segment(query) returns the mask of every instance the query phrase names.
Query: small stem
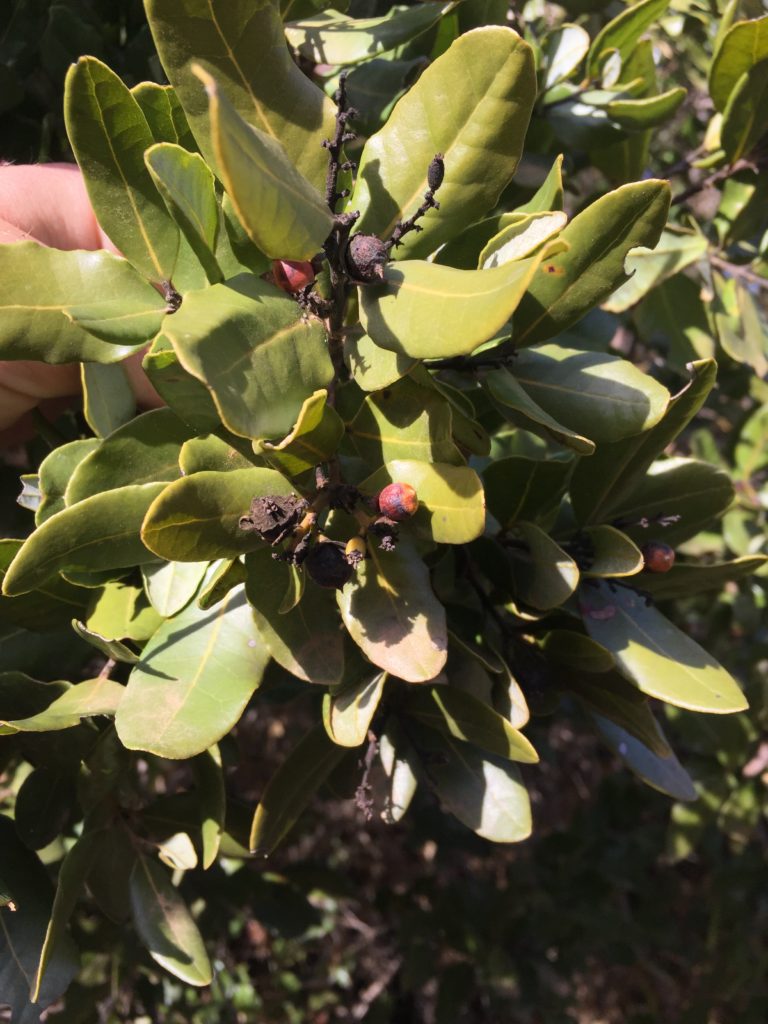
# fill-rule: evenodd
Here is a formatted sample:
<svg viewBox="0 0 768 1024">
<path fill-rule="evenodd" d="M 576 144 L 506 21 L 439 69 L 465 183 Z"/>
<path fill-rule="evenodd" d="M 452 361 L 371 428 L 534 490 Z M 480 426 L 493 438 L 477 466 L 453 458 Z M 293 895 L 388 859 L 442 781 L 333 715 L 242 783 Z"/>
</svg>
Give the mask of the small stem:
<svg viewBox="0 0 768 1024">
<path fill-rule="evenodd" d="M 347 123 L 357 115 L 356 109 L 347 106 L 346 87 L 347 72 L 343 72 L 339 77 L 339 83 L 334 98 L 337 105 L 336 122 L 334 134 L 332 140 L 324 140 L 322 144 L 329 152 L 330 157 L 326 180 L 326 188 L 325 197 L 331 212 L 335 213 L 336 204 L 340 198 L 344 198 L 349 194 L 347 190 L 338 191 L 338 178 L 340 170 L 353 168 L 354 164 L 350 162 L 342 163 L 341 159 L 343 142 L 352 141 L 356 137 L 355 133 L 347 131 Z"/>
<path fill-rule="evenodd" d="M 745 158 L 741 158 L 734 163 L 713 173 L 699 182 L 690 185 L 671 200 L 671 205 L 678 205 L 683 203 L 693 196 L 728 179 L 744 170 L 750 170 L 758 174 L 760 168 L 757 163 Z"/>
<path fill-rule="evenodd" d="M 429 370 L 443 370 L 472 371 L 483 368 L 498 368 L 506 365 L 516 357 L 517 353 L 511 336 L 493 349 L 475 355 L 450 357 L 424 362 Z"/>
<path fill-rule="evenodd" d="M 731 275 L 742 279 L 761 288 L 768 288 L 768 279 L 756 274 L 747 267 L 733 263 L 722 258 L 715 254 L 710 254 L 709 257 L 711 264 L 725 271 Z"/>
<path fill-rule="evenodd" d="M 391 236 L 385 243 L 385 247 L 388 251 L 400 245 L 403 237 L 411 231 L 419 232 L 423 229 L 416 223 L 431 209 L 439 210 L 440 205 L 434 198 L 436 192 L 442 183 L 444 171 L 443 154 L 437 153 L 429 166 L 427 175 L 428 183 L 428 189 L 425 193 L 423 202 L 412 216 L 404 221 L 400 221 L 396 224 Z"/>
</svg>

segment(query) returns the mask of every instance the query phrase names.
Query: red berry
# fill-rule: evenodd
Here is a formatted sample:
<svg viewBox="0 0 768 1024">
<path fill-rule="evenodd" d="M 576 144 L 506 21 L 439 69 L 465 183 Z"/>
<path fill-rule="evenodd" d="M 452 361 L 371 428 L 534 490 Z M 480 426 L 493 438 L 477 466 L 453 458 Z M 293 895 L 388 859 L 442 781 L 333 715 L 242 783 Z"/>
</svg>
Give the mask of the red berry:
<svg viewBox="0 0 768 1024">
<path fill-rule="evenodd" d="M 661 542 L 649 542 L 642 547 L 641 552 L 643 556 L 646 570 L 656 573 L 664 573 L 669 571 L 673 566 L 675 562 L 675 552 L 671 546 Z"/>
<path fill-rule="evenodd" d="M 272 272 L 275 285 L 285 292 L 292 293 L 299 291 L 314 281 L 315 277 L 314 269 L 311 263 L 306 261 L 272 260 Z"/>
<path fill-rule="evenodd" d="M 382 489 L 378 496 L 378 507 L 381 514 L 396 522 L 401 522 L 411 517 L 418 509 L 419 503 L 416 491 L 411 485 L 402 483 L 393 483 Z"/>
</svg>

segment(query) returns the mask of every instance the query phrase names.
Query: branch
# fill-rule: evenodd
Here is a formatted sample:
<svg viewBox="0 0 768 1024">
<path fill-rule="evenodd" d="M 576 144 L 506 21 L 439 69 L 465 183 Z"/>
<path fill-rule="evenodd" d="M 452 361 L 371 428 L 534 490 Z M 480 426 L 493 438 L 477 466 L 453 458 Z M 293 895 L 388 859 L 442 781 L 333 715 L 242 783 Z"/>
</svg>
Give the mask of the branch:
<svg viewBox="0 0 768 1024">
<path fill-rule="evenodd" d="M 768 288 L 768 279 L 761 276 L 753 272 L 746 266 L 733 263 L 722 258 L 715 254 L 710 254 L 709 258 L 711 263 L 715 266 L 725 271 L 732 276 L 738 277 L 749 283 L 761 288 Z"/>
<path fill-rule="evenodd" d="M 424 196 L 424 200 L 416 212 L 408 219 L 397 223 L 390 238 L 385 243 L 385 248 L 389 251 L 394 247 L 398 247 L 401 243 L 403 237 L 411 231 L 419 232 L 424 229 L 416 223 L 431 209 L 439 210 L 440 204 L 433 198 L 443 181 L 444 175 L 444 161 L 442 153 L 437 153 L 429 165 L 427 176 L 428 189 Z"/>
<path fill-rule="evenodd" d="M 693 196 L 724 181 L 738 173 L 744 170 L 750 170 L 758 174 L 760 168 L 758 163 L 745 158 L 741 158 L 731 165 L 713 173 L 699 182 L 689 186 L 671 200 L 671 205 L 678 205 L 683 203 Z"/>
<path fill-rule="evenodd" d="M 339 199 L 345 198 L 350 194 L 348 189 L 338 191 L 338 176 L 340 171 L 353 169 L 356 165 L 350 161 L 341 162 L 341 156 L 343 143 L 356 139 L 356 133 L 347 131 L 347 123 L 359 113 L 353 108 L 347 106 L 346 85 L 347 71 L 340 75 L 338 88 L 334 96 L 337 106 L 335 131 L 332 140 L 323 140 L 322 144 L 324 148 L 328 149 L 330 157 L 326 180 L 326 188 L 325 197 L 331 212 L 335 213 L 336 204 Z"/>
</svg>

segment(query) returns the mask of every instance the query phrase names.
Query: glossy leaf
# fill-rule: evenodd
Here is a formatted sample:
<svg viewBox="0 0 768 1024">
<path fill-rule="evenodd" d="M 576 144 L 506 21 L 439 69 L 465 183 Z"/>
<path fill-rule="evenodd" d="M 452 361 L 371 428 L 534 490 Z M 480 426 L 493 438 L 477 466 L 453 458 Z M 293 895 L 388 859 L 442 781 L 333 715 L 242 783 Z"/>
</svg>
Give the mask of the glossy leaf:
<svg viewBox="0 0 768 1024">
<path fill-rule="evenodd" d="M 387 239 L 398 221 L 411 215 L 418 207 L 427 188 L 427 169 L 436 152 L 445 155 L 446 176 L 439 193 L 440 211 L 431 210 L 422 222 L 423 232 L 410 234 L 396 252 L 401 259 L 427 255 L 492 209 L 516 170 L 536 93 L 535 74 L 531 49 L 516 33 L 505 27 L 489 26 L 461 35 L 426 71 L 398 103 L 384 127 L 366 142 L 349 208 L 362 210 L 358 229 Z"/>
<path fill-rule="evenodd" d="M 278 140 L 247 123 L 230 104 L 216 80 L 198 64 L 191 67 L 208 94 L 211 137 L 218 172 L 240 221 L 255 244 L 267 257 L 297 260 L 311 259 L 320 249 L 331 231 L 332 219 L 328 207 L 314 187 L 291 162 Z"/>
<path fill-rule="evenodd" d="M 535 520 L 546 517 L 559 503 L 573 468 L 573 461 L 569 459 L 539 460 L 518 456 L 500 458 L 490 463 L 483 472 L 488 507 L 501 526 L 505 527 L 519 520 Z"/>
<path fill-rule="evenodd" d="M 246 581 L 247 575 L 243 563 L 238 559 L 231 559 L 213 563 L 217 568 L 213 569 L 205 581 L 197 600 L 198 607 L 205 610 L 213 607 L 233 588 Z"/>
<path fill-rule="evenodd" d="M 366 741 L 371 722 L 380 702 L 387 676 L 384 671 L 372 676 L 368 675 L 353 685 L 341 687 L 338 691 L 327 694 L 324 700 L 323 714 L 326 730 L 333 742 L 345 747 L 358 747 Z"/>
<path fill-rule="evenodd" d="M 209 283 L 221 281 L 223 277 L 215 256 L 219 226 L 219 214 L 213 174 L 199 154 L 190 152 L 173 143 L 160 143 L 146 150 L 144 158 L 152 179 L 168 210 L 203 267 Z"/>
<path fill-rule="evenodd" d="M 88 629 L 107 637 L 129 638 L 140 644 L 144 643 L 160 625 L 161 617 L 148 601 L 142 588 L 118 581 L 106 583 L 93 598 L 86 622 Z"/>
<path fill-rule="evenodd" d="M 648 747 L 621 726 L 599 714 L 593 713 L 592 717 L 599 731 L 607 743 L 622 759 L 632 771 L 648 784 L 676 800 L 689 801 L 697 799 L 698 795 L 691 779 L 674 754 L 670 752 L 667 756 L 661 756 Z"/>
<path fill-rule="evenodd" d="M 644 693 L 680 707 L 719 714 L 744 710 L 748 705 L 738 685 L 728 672 L 686 634 L 679 630 L 641 596 L 627 587 L 610 587 L 605 584 L 591 585 L 581 588 L 580 597 L 583 619 L 589 634 L 612 653 L 622 673 Z"/>
<path fill-rule="evenodd" d="M 4 359 L 36 359 L 51 363 L 77 362 L 115 363 L 140 349 L 158 330 L 166 311 L 165 300 L 124 260 L 107 252 L 61 251 L 30 241 L 0 246 L 0 355 Z"/>
<path fill-rule="evenodd" d="M 537 255 L 487 270 L 462 270 L 423 261 L 407 261 L 391 264 L 385 270 L 386 284 L 382 287 L 360 288 L 360 315 L 364 328 L 376 344 L 389 350 L 415 358 L 441 358 L 469 354 L 503 328 L 523 298 L 545 255 L 545 251 Z"/>
<path fill-rule="evenodd" d="M 612 312 L 623 312 L 637 302 L 655 286 L 703 257 L 707 249 L 706 235 L 695 233 L 685 233 L 664 229 L 659 242 L 654 249 L 639 248 L 629 253 L 625 263 L 625 270 L 633 276 L 612 294 L 602 307 Z"/>
<path fill-rule="evenodd" d="M 145 647 L 138 663 L 131 672 L 125 695 L 117 711 L 116 726 L 121 741 L 128 749 L 143 750 L 168 758 L 187 758 L 203 752 L 229 732 L 239 719 L 248 701 L 260 682 L 269 657 L 258 635 L 251 611 L 242 588 L 230 592 L 213 610 L 205 611 L 192 604 L 162 625 Z"/>
<path fill-rule="evenodd" d="M 142 536 L 148 548 L 157 555 L 170 561 L 195 562 L 235 556 L 259 546 L 263 543 L 256 532 L 240 530 L 239 519 L 248 513 L 253 497 L 269 495 L 286 495 L 292 492 L 291 484 L 275 470 L 255 468 L 224 473 L 200 472 L 180 479 L 162 489 L 147 511 L 142 528 Z"/>
<path fill-rule="evenodd" d="M 153 959 L 173 975 L 188 985 L 203 986 L 210 984 L 213 975 L 202 937 L 186 904 L 164 869 L 147 857 L 140 854 L 130 876 L 130 894 L 134 925 L 139 937 Z"/>
<path fill-rule="evenodd" d="M 125 372 L 124 365 L 118 364 L 82 363 L 81 368 L 81 381 L 83 393 L 83 414 L 88 425 L 97 437 L 105 437 L 132 419 L 136 414 L 136 400 Z"/>
<path fill-rule="evenodd" d="M 564 79 L 571 77 L 579 68 L 590 47 L 590 39 L 588 33 L 578 25 L 566 23 L 560 26 L 544 38 L 542 45 L 543 68 L 540 72 L 541 76 L 541 90 L 545 91 Z"/>
<path fill-rule="evenodd" d="M 191 430 L 170 409 L 157 409 L 146 412 L 115 430 L 101 445 L 85 456 L 74 469 L 65 492 L 65 503 L 70 506 L 85 499 L 123 486 L 175 480 L 181 475 L 178 462 L 181 446 L 191 434 Z"/>
<path fill-rule="evenodd" d="M 5 624 L 12 624 L 39 633 L 69 624 L 73 615 L 84 615 L 89 599 L 89 591 L 74 586 L 61 579 L 52 579 L 31 593 L 13 597 L 0 596 L 0 619 Z M 4 577 L 8 568 L 23 544 L 22 540 L 4 539 L 0 541 L 0 582 Z"/>
<path fill-rule="evenodd" d="M 520 777 L 519 770 L 514 763 L 477 750 L 474 746 L 430 730 L 424 730 L 417 738 L 425 773 L 445 809 L 478 835 L 494 842 L 517 842 L 529 837 L 532 827 L 529 797 Z"/>
<path fill-rule="evenodd" d="M 658 127 L 670 120 L 688 96 L 688 90 L 681 86 L 656 95 L 633 99 L 620 98 L 610 101 L 605 108 L 609 116 L 624 129 L 630 131 L 644 131 Z"/>
<path fill-rule="evenodd" d="M 539 610 L 547 610 L 563 604 L 574 591 L 579 581 L 579 570 L 576 563 L 548 534 L 532 523 L 519 522 L 514 529 L 522 540 L 524 546 L 510 548 L 515 585 L 520 599 L 525 603 Z"/>
<path fill-rule="evenodd" d="M 552 417 L 532 399 L 513 374 L 505 368 L 499 368 L 486 373 L 483 378 L 484 384 L 495 405 L 507 421 L 550 439 L 582 455 L 591 455 L 595 449 L 594 441 L 569 429 Z"/>
<path fill-rule="evenodd" d="M 45 709 L 27 717 L 1 721 L 3 734 L 9 734 L 13 731 L 24 732 L 41 732 L 56 731 L 76 726 L 85 718 L 101 715 L 113 716 L 126 689 L 122 685 L 110 679 L 100 677 L 71 686 L 49 704 Z"/>
<path fill-rule="evenodd" d="M 740 77 L 730 96 L 724 111 L 720 138 L 722 147 L 729 162 L 732 163 L 751 152 L 768 128 L 768 111 L 765 104 L 768 99 L 768 80 L 766 73 L 768 57 L 765 62 L 753 66 Z"/>
<path fill-rule="evenodd" d="M 544 180 L 530 200 L 516 208 L 515 213 L 532 213 L 552 211 L 561 211 L 563 207 L 563 183 L 562 176 L 563 154 L 559 154 L 555 159 L 549 172 Z"/>
<path fill-rule="evenodd" d="M 597 352 L 586 352 L 552 344 L 538 346 L 519 353 L 512 368 L 513 375 L 534 402 L 567 427 L 596 441 L 615 441 L 648 429 L 660 420 L 666 410 L 670 397 L 667 389 L 627 360 Z"/>
<path fill-rule="evenodd" d="M 630 250 L 638 246 L 655 247 L 665 224 L 670 201 L 669 184 L 664 181 L 649 179 L 622 186 L 598 199 L 575 217 L 562 232 L 558 239 L 569 244 L 569 249 L 546 260 L 538 270 L 514 318 L 514 339 L 518 346 L 534 344 L 565 330 L 627 280 L 623 262 Z"/>
<path fill-rule="evenodd" d="M 183 368 L 170 342 L 164 335 L 160 334 L 155 339 L 143 359 L 142 366 L 150 382 L 161 397 L 183 422 L 200 432 L 210 432 L 221 426 L 221 421 L 210 393 L 203 384 Z"/>
<path fill-rule="evenodd" d="M 465 741 L 485 751 L 503 758 L 524 763 L 537 763 L 539 759 L 535 749 L 524 735 L 510 725 L 508 721 L 482 701 L 468 693 L 450 686 L 430 685 L 425 687 L 411 690 L 406 696 L 404 708 L 408 716 L 448 736 Z"/>
<path fill-rule="evenodd" d="M 257 464 L 257 460 L 253 455 L 251 445 L 244 439 L 231 434 L 224 429 L 220 429 L 220 434 L 207 434 L 191 438 L 183 444 L 179 457 L 179 464 L 184 476 L 203 471 L 228 472 L 237 469 L 248 469 Z"/>
<path fill-rule="evenodd" d="M 190 151 L 195 150 L 195 141 L 182 107 L 172 86 L 147 81 L 139 83 L 130 90 L 139 105 L 146 119 L 155 142 L 160 143 L 171 143 L 179 145 Z"/>
<path fill-rule="evenodd" d="M 366 333 L 359 337 L 349 332 L 345 336 L 344 349 L 345 361 L 349 367 L 355 383 L 365 392 L 373 392 L 386 388 L 406 375 L 418 363 L 414 358 L 379 347 Z"/>
<path fill-rule="evenodd" d="M 585 531 L 590 546 L 588 566 L 582 572 L 584 577 L 627 577 L 635 574 L 644 568 L 644 560 L 640 550 L 623 532 L 609 525 L 601 525 L 588 528 Z"/>
<path fill-rule="evenodd" d="M 282 437 L 292 429 L 306 396 L 327 385 L 334 373 L 325 342 L 325 329 L 320 321 L 302 319 L 297 304 L 273 287 L 249 275 L 242 275 L 227 282 L 188 295 L 179 311 L 166 321 L 165 332 L 184 368 L 209 388 L 224 423 L 233 433 L 252 438 Z"/>
<path fill-rule="evenodd" d="M 457 544 L 468 543 L 482 534 L 485 524 L 485 502 L 482 484 L 476 472 L 470 467 L 402 459 L 391 461 L 360 485 L 364 493 L 376 493 L 390 482 L 407 483 L 416 489 L 420 507 L 411 521 L 415 527 L 423 529 L 436 543 Z"/>
<path fill-rule="evenodd" d="M 286 24 L 286 37 L 291 46 L 304 58 L 316 64 L 348 65 L 367 60 L 401 45 L 424 32 L 454 7 L 454 3 L 443 4 L 429 3 L 416 7 L 391 9 L 384 16 L 369 18 L 351 18 L 332 10 Z"/>
<path fill-rule="evenodd" d="M 727 30 L 715 52 L 709 71 L 709 90 L 716 109 L 720 111 L 724 111 L 732 94 L 743 74 L 768 58 L 768 15 L 759 18 L 736 22 Z"/>
<path fill-rule="evenodd" d="M 389 825 L 400 821 L 408 809 L 418 786 L 419 759 L 398 720 L 391 715 L 386 721 L 379 742 L 379 757 L 387 782 L 387 789 L 382 817 Z"/>
<path fill-rule="evenodd" d="M 432 592 L 428 571 L 412 544 L 402 535 L 394 552 L 383 552 L 370 546 L 369 557 L 360 566 L 355 577 L 338 594 L 338 604 L 347 630 L 369 660 L 386 671 L 409 682 L 423 682 L 434 678 L 444 667 L 447 656 L 447 636 L 445 610 Z"/>
<path fill-rule="evenodd" d="M 206 98 L 190 67 L 198 60 L 222 83 L 229 101 L 241 117 L 278 141 L 297 168 L 318 188 L 323 187 L 327 169 L 327 152 L 320 147 L 323 139 L 332 137 L 334 122 L 333 105 L 296 65 L 285 42 L 278 5 L 257 0 L 210 0 L 202 7 L 198 0 L 146 0 L 145 7 L 152 34 L 164 69 L 183 106 L 200 148 L 210 165 L 213 158 Z"/>
<path fill-rule="evenodd" d="M 726 582 L 733 581 L 746 580 L 768 564 L 768 555 L 745 555 L 745 556 L 726 562 L 713 562 L 704 564 L 677 562 L 668 573 L 660 574 L 645 573 L 642 578 L 642 589 L 650 593 L 655 601 L 674 600 L 721 589 Z"/>
<path fill-rule="evenodd" d="M 170 561 L 161 564 L 153 563 L 142 567 L 142 576 L 147 595 L 152 605 L 160 615 L 166 618 L 172 617 L 182 610 L 193 598 L 199 589 L 209 564 L 207 561 L 189 562 Z"/>
<path fill-rule="evenodd" d="M 253 820 L 249 844 L 252 851 L 266 856 L 274 850 L 307 806 L 318 789 L 347 752 L 328 737 L 323 726 L 319 725 L 308 733 L 282 762 L 264 790 Z"/>
<path fill-rule="evenodd" d="M 173 280 L 179 245 L 179 231 L 164 205 L 144 164 L 144 151 L 155 142 L 146 119 L 136 99 L 116 74 L 95 57 L 82 57 L 68 71 L 65 83 L 64 111 L 69 139 L 83 174 L 90 201 L 101 226 L 114 244 L 136 268 L 150 280 L 160 282 Z"/>
<path fill-rule="evenodd" d="M 138 655 L 126 645 L 117 639 L 105 637 L 86 627 L 85 624 L 75 619 L 72 623 L 73 628 L 79 637 L 89 643 L 107 657 L 115 661 L 133 664 L 139 660 Z"/>
<path fill-rule="evenodd" d="M 344 433 L 344 424 L 335 409 L 327 404 L 327 391 L 321 388 L 305 400 L 291 432 L 279 443 L 265 441 L 254 444 L 255 451 L 288 476 L 295 477 L 321 463 L 329 460 L 335 453 Z"/>
<path fill-rule="evenodd" d="M 601 645 L 587 636 L 569 629 L 560 629 L 556 628 L 547 633 L 542 644 L 542 649 L 548 661 L 561 668 L 572 672 L 603 673 L 610 671 L 615 665 L 613 655 Z M 630 687 L 630 691 L 635 698 L 637 692 Z M 570 687 L 571 680 L 567 682 Z"/>
<path fill-rule="evenodd" d="M 139 534 L 141 523 L 151 502 L 163 489 L 163 484 L 147 484 L 124 487 L 96 495 L 58 513 L 45 521 L 28 539 L 11 565 L 3 582 L 3 592 L 10 596 L 34 590 L 61 570 L 86 571 L 94 569 L 127 567 L 153 560 L 153 554 L 142 544 Z"/>
<path fill-rule="evenodd" d="M 488 242 L 480 255 L 478 262 L 478 269 L 490 269 L 528 256 L 559 233 L 567 222 L 567 216 L 562 211 L 537 213 L 519 214 Z"/>
<path fill-rule="evenodd" d="M 653 462 L 685 427 L 700 409 L 714 385 L 717 373 L 717 366 L 713 359 L 691 364 L 691 381 L 671 399 L 664 415 L 651 430 L 622 441 L 602 444 L 590 460 L 582 460 L 575 469 L 570 488 L 574 509 L 580 522 L 595 523 L 604 520 L 624 497 L 638 486 Z"/>
<path fill-rule="evenodd" d="M 214 863 L 218 854 L 225 823 L 226 799 L 224 777 L 221 754 L 218 746 L 215 745 L 193 759 L 192 768 L 196 783 L 200 809 L 201 822 L 202 866 L 206 870 Z"/>
<path fill-rule="evenodd" d="M 590 76 L 595 77 L 599 76 L 601 63 L 608 51 L 617 50 L 622 60 L 627 59 L 641 36 L 661 16 L 667 11 L 667 5 L 661 0 L 642 0 L 623 11 L 606 25 L 594 39 L 589 51 L 587 69 Z"/>
<path fill-rule="evenodd" d="M 331 593 L 310 582 L 305 588 L 300 602 L 288 610 L 280 611 L 290 576 L 290 568 L 287 564 L 273 559 L 271 550 L 265 549 L 246 556 L 247 579 L 246 592 L 255 612 L 256 622 L 263 641 L 272 656 L 287 671 L 308 682 L 324 685 L 334 685 L 341 682 L 344 670 L 344 652 L 337 611 Z"/>
</svg>

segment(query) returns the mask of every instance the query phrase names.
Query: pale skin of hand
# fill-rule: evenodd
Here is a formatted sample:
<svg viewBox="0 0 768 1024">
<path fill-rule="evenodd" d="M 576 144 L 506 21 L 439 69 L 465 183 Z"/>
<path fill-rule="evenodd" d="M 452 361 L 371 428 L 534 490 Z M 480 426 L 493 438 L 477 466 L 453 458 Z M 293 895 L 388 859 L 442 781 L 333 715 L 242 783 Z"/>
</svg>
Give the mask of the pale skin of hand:
<svg viewBox="0 0 768 1024">
<path fill-rule="evenodd" d="M 0 165 L 0 244 L 31 239 L 58 249 L 108 249 L 115 253 L 115 248 L 101 230 L 90 205 L 79 168 L 68 163 L 30 166 Z M 38 406 L 55 407 L 55 402 L 80 393 L 80 364 L 51 365 L 34 361 L 0 361 L 0 443 L 11 443 L 33 432 L 29 427 L 29 412 Z M 146 408 L 163 404 L 141 369 L 141 353 L 125 361 L 126 372 L 139 404 Z"/>
</svg>

